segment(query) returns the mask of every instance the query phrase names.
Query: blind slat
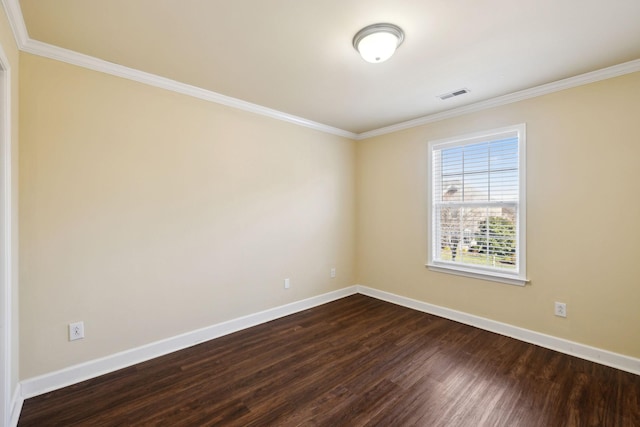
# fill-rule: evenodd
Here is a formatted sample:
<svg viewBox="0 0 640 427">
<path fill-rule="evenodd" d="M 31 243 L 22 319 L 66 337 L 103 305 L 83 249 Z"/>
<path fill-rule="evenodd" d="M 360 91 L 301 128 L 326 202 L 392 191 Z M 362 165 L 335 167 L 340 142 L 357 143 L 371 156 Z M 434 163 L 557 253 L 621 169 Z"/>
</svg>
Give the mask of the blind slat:
<svg viewBox="0 0 640 427">
<path fill-rule="evenodd" d="M 432 155 L 432 201 L 436 239 L 434 243 L 437 260 L 502 270 L 517 270 L 518 249 L 517 244 L 519 197 L 519 142 L 517 136 L 487 141 L 458 145 L 448 148 L 434 148 Z"/>
</svg>

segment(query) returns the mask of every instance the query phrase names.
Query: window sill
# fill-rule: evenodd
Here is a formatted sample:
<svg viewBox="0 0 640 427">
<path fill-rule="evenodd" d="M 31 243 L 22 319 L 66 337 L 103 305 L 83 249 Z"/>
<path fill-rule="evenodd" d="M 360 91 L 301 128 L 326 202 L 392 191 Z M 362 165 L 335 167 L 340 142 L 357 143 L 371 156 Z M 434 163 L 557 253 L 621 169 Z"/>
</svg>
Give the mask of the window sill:
<svg viewBox="0 0 640 427">
<path fill-rule="evenodd" d="M 490 272 L 482 272 L 475 270 L 460 268 L 461 267 L 454 268 L 442 265 L 428 264 L 425 266 L 430 270 L 438 272 L 463 276 L 473 278 L 505 283 L 511 285 L 524 286 L 530 281 L 527 279 L 516 276 Z"/>
</svg>

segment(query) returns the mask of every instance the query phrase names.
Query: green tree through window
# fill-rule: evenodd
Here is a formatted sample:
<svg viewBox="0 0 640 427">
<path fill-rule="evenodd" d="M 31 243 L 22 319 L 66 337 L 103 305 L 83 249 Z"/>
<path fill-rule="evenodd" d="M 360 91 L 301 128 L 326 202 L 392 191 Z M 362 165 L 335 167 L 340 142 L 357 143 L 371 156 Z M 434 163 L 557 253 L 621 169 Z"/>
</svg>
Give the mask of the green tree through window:
<svg viewBox="0 0 640 427">
<path fill-rule="evenodd" d="M 515 224 L 507 218 L 498 216 L 492 216 L 479 224 L 475 239 L 477 243 L 471 249 L 480 254 L 485 254 L 489 257 L 499 257 L 498 261 L 509 264 L 513 264 L 516 251 L 516 237 Z"/>
</svg>

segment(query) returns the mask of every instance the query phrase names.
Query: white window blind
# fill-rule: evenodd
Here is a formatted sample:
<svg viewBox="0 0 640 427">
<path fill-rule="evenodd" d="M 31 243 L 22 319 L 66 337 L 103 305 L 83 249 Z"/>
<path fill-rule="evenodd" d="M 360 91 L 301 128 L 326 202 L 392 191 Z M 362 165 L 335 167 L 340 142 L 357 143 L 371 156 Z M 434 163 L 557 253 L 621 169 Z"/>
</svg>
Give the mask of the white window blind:
<svg viewBox="0 0 640 427">
<path fill-rule="evenodd" d="M 524 156 L 524 125 L 446 140 L 434 141 L 430 143 L 430 247 L 429 266 L 457 271 L 469 275 L 474 273 L 485 278 L 511 279 L 518 284 L 524 283 L 524 178 L 523 174 Z"/>
</svg>

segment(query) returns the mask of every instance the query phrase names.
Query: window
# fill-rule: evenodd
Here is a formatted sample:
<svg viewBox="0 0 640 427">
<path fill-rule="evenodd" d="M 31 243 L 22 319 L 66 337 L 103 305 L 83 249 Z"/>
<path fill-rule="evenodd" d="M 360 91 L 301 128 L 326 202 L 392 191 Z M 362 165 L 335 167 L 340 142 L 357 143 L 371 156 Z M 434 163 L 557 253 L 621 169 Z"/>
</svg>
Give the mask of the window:
<svg viewBox="0 0 640 427">
<path fill-rule="evenodd" d="M 521 285 L 526 284 L 525 257 L 525 182 L 524 178 L 525 152 L 525 124 L 442 140 L 430 141 L 429 146 L 429 214 L 429 245 L 427 266 L 433 270 Z"/>
</svg>

